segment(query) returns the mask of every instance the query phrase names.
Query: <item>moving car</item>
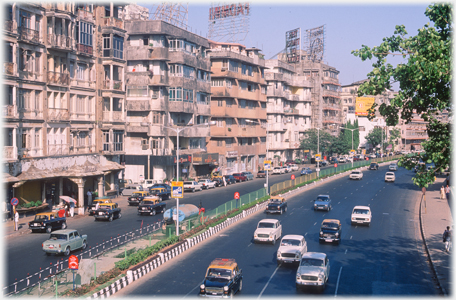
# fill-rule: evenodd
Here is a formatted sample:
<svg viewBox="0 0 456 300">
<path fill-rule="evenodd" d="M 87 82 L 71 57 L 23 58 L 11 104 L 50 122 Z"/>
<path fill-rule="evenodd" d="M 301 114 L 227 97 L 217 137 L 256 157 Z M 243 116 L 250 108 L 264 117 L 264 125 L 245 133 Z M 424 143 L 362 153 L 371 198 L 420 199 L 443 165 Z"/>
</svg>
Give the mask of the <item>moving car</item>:
<svg viewBox="0 0 456 300">
<path fill-rule="evenodd" d="M 355 206 L 352 212 L 351 217 L 351 223 L 352 225 L 357 224 L 367 224 L 369 227 L 371 222 L 372 218 L 370 207 L 366 206 Z"/>
<path fill-rule="evenodd" d="M 277 264 L 286 263 L 300 263 L 303 254 L 307 252 L 307 243 L 303 235 L 285 235 L 282 239 L 279 248 L 277 252 Z"/>
<path fill-rule="evenodd" d="M 59 218 L 58 212 L 54 211 L 50 212 L 39 213 L 35 215 L 35 219 L 29 222 L 29 229 L 33 232 L 41 231 L 45 231 L 50 234 L 54 229 L 66 229 L 67 227 L 66 220 L 65 216 Z"/>
<path fill-rule="evenodd" d="M 166 208 L 166 203 L 162 202 L 160 198 L 157 196 L 149 196 L 144 198 L 142 202 L 138 207 L 138 214 L 141 215 L 143 214 L 154 215 L 157 213 L 164 213 L 164 212 Z"/>
<path fill-rule="evenodd" d="M 319 161 L 319 165 L 320 167 L 327 166 L 328 165 L 328 161 L 324 160 L 320 160 L 322 161 Z M 318 167 L 318 162 L 316 162 L 316 166 Z"/>
<path fill-rule="evenodd" d="M 385 182 L 395 182 L 395 173 L 393 172 L 386 172 L 385 175 Z"/>
<path fill-rule="evenodd" d="M 247 177 L 244 176 L 240 173 L 235 173 L 231 175 L 235 178 L 236 182 L 242 182 L 247 181 Z"/>
<path fill-rule="evenodd" d="M 262 170 L 260 170 L 259 172 L 258 170 L 257 177 L 258 178 L 265 178 L 266 176 L 266 171 Z"/>
<path fill-rule="evenodd" d="M 166 200 L 170 199 L 171 195 L 171 186 L 167 184 L 162 183 L 160 184 L 155 184 L 149 188 L 149 191 L 150 195 L 154 195 L 160 197 L 161 200 Z"/>
<path fill-rule="evenodd" d="M 329 277 L 330 269 L 330 263 L 328 258 L 325 253 L 312 252 L 307 252 L 302 256 L 296 275 L 296 288 L 300 289 L 304 287 L 315 287 L 324 290 Z"/>
<path fill-rule="evenodd" d="M 197 190 L 202 191 L 202 185 L 195 181 L 184 181 L 183 187 L 184 189 L 184 191 L 188 191 L 195 192 Z"/>
<path fill-rule="evenodd" d="M 94 213 L 96 206 L 97 202 L 98 204 L 105 203 L 112 203 L 112 201 L 110 197 L 106 196 L 105 197 L 99 198 L 97 198 L 92 201 L 92 205 L 88 207 L 88 211 L 90 216 L 92 216 Z"/>
<path fill-rule="evenodd" d="M 292 170 L 293 171 L 298 171 L 299 169 L 298 165 L 296 164 L 291 164 L 290 167 Z"/>
<path fill-rule="evenodd" d="M 42 248 L 44 252 L 48 255 L 53 254 L 64 254 L 65 256 L 69 256 L 71 251 L 79 249 L 85 250 L 87 246 L 87 235 L 79 235 L 78 230 L 68 229 L 64 229 L 62 230 L 58 230 L 50 234 L 50 238 L 42 243 Z"/>
<path fill-rule="evenodd" d="M 144 198 L 144 197 L 149 196 L 150 196 L 150 193 L 147 191 L 134 191 L 130 197 L 128 197 L 128 204 L 131 206 L 135 205 L 139 205 Z"/>
<path fill-rule="evenodd" d="M 287 202 L 286 202 L 284 197 L 276 196 L 272 196 L 269 200 L 269 202 L 266 208 L 265 212 L 268 213 L 278 213 L 282 214 L 287 211 Z"/>
<path fill-rule="evenodd" d="M 272 174 L 282 174 L 286 171 L 280 167 L 274 167 L 273 171 L 272 169 Z"/>
<path fill-rule="evenodd" d="M 285 171 L 283 172 L 288 173 L 292 172 L 292 170 L 290 166 L 288 165 L 282 167 Z"/>
<path fill-rule="evenodd" d="M 143 189 L 142 185 L 136 184 L 131 184 L 122 189 L 121 194 L 123 196 L 131 196 L 133 192 L 138 191 L 142 191 Z"/>
<path fill-rule="evenodd" d="M 319 236 L 319 242 L 335 242 L 339 245 L 341 238 L 341 234 L 342 226 L 340 221 L 336 219 L 324 219 L 321 225 Z"/>
<path fill-rule="evenodd" d="M 318 195 L 316 199 L 314 201 L 313 209 L 316 210 L 325 210 L 329 212 L 332 208 L 331 200 L 329 195 Z"/>
<path fill-rule="evenodd" d="M 254 179 L 254 175 L 250 172 L 241 172 L 241 174 L 247 178 L 247 181 L 253 180 Z"/>
<path fill-rule="evenodd" d="M 395 163 L 391 163 L 389 166 L 389 170 L 392 171 L 397 171 L 397 164 Z"/>
<path fill-rule="evenodd" d="M 107 220 L 110 222 L 112 222 L 114 218 L 120 219 L 121 217 L 121 210 L 118 206 L 117 203 L 103 203 L 101 204 L 100 204 L 98 209 L 94 212 L 95 221 L 98 221 L 98 219 L 102 219 Z"/>
<path fill-rule="evenodd" d="M 200 184 L 201 184 L 203 189 L 215 188 L 215 182 L 210 180 L 211 179 L 201 179 L 197 182 Z"/>
<path fill-rule="evenodd" d="M 282 226 L 279 220 L 273 219 L 263 219 L 258 223 L 257 228 L 254 233 L 253 241 L 256 242 L 270 242 L 274 245 L 276 242 L 276 240 L 281 238 L 282 234 Z"/>
<path fill-rule="evenodd" d="M 345 157 L 342 156 L 338 158 L 340 164 L 341 163 L 345 163 L 346 161 Z"/>
<path fill-rule="evenodd" d="M 236 183 L 236 179 L 231 175 L 224 175 L 227 185 L 234 184 Z"/>
<path fill-rule="evenodd" d="M 225 259 L 217 258 L 211 262 L 207 270 L 205 278 L 200 286 L 199 296 L 218 297 L 224 297 L 222 298 L 233 297 L 238 292 L 242 291 L 242 279 L 243 281 L 242 269 L 239 269 L 238 265 L 234 259 Z"/>
<path fill-rule="evenodd" d="M 312 173 L 312 170 L 308 167 L 303 167 L 301 170 L 300 174 L 302 175 L 300 176 L 307 175 L 308 175 Z"/>
<path fill-rule="evenodd" d="M 349 174 L 349 179 L 353 179 L 362 180 L 363 176 L 363 173 L 360 171 L 352 171 L 350 175 Z"/>
<path fill-rule="evenodd" d="M 379 166 L 378 163 L 373 162 L 373 163 L 370 164 L 369 169 L 370 170 L 378 170 Z"/>
</svg>

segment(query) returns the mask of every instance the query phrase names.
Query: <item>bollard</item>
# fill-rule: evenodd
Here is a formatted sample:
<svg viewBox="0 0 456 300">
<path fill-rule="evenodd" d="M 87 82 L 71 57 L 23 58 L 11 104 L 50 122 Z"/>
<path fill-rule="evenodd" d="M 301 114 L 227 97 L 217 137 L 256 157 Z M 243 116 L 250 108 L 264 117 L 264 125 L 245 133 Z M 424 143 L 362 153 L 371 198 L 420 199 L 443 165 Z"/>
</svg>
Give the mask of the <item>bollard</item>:
<svg viewBox="0 0 456 300">
<path fill-rule="evenodd" d="M 96 280 L 96 262 L 94 262 L 94 280 Z"/>
</svg>

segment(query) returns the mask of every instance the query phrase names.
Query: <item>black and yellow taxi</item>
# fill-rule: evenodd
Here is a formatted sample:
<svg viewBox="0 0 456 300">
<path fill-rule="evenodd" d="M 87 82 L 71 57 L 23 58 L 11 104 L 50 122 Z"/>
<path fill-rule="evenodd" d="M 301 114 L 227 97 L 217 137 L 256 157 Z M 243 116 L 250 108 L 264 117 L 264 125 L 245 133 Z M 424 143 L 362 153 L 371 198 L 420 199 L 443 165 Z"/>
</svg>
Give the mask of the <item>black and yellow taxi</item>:
<svg viewBox="0 0 456 300">
<path fill-rule="evenodd" d="M 153 196 L 148 196 L 143 199 L 142 203 L 138 205 L 138 214 L 141 215 L 146 214 L 150 215 L 154 215 L 157 213 L 164 213 L 164 212 L 166 208 L 166 203 L 162 202 L 162 201 L 159 196 L 155 196 L 151 195 Z"/>
<path fill-rule="evenodd" d="M 150 195 L 149 191 L 134 191 L 130 197 L 128 197 L 128 202 L 130 206 L 134 205 L 138 205 L 143 201 L 144 197 L 150 196 Z"/>
<path fill-rule="evenodd" d="M 120 219 L 121 217 L 121 208 L 119 208 L 117 203 L 103 203 L 98 206 L 98 209 L 94 211 L 95 222 L 96 221 L 100 219 L 103 220 L 107 220 L 111 222 L 114 218 Z"/>
<path fill-rule="evenodd" d="M 89 215 L 91 216 L 93 215 L 96 208 L 96 205 L 99 204 L 99 205 L 103 203 L 112 203 L 112 200 L 108 197 L 100 197 L 102 198 L 97 198 L 92 201 L 92 205 L 88 208 Z"/>
<path fill-rule="evenodd" d="M 242 279 L 243 281 L 242 271 L 234 259 L 227 259 L 217 258 L 211 262 L 207 270 L 205 279 L 200 286 L 199 296 L 212 297 L 221 297 L 226 298 L 231 297 L 242 290 Z"/>
<path fill-rule="evenodd" d="M 36 214 L 34 220 L 29 222 L 29 229 L 33 232 L 41 231 L 45 231 L 48 233 L 55 229 L 67 229 L 66 218 L 63 213 L 60 217 L 57 211 L 48 212 L 40 213 Z"/>
</svg>

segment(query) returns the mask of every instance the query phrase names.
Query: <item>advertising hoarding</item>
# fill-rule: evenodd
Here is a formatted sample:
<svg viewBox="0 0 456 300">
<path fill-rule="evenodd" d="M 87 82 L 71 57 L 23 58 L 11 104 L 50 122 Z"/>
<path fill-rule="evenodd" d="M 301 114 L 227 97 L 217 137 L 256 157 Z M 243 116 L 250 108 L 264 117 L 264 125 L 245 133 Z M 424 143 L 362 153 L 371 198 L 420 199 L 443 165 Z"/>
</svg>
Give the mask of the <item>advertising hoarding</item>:
<svg viewBox="0 0 456 300">
<path fill-rule="evenodd" d="M 375 98 L 371 97 L 356 97 L 356 104 L 355 115 L 362 116 L 368 116 L 368 110 L 371 108 L 375 101 Z"/>
</svg>

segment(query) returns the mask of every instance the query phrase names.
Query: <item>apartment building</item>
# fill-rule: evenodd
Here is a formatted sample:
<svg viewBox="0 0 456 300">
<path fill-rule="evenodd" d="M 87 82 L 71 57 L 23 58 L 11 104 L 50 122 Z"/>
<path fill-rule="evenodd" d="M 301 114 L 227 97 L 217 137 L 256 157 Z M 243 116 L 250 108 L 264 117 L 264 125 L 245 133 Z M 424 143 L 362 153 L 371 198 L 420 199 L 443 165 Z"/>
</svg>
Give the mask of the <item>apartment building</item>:
<svg viewBox="0 0 456 300">
<path fill-rule="evenodd" d="M 275 164 L 291 159 L 301 157 L 300 141 L 305 131 L 312 128 L 311 89 L 312 85 L 308 77 L 296 73 L 294 65 L 277 59 L 273 60 L 266 60 L 265 78 L 268 85 L 267 90 L 267 143 L 268 159 L 273 160 Z"/>
<path fill-rule="evenodd" d="M 209 174 L 218 162 L 218 153 L 210 153 L 206 146 L 210 130 L 206 124 L 210 121 L 211 114 L 210 59 L 205 55 L 209 45 L 208 40 L 188 31 L 159 20 L 139 20 L 134 14 L 125 16 L 127 20 L 125 24 L 128 35 L 126 50 L 127 65 L 126 70 L 126 132 L 125 177 L 137 182 L 143 178 L 156 179 L 173 179 L 176 175 L 177 146 L 179 149 L 179 175 L 184 178 Z"/>
<path fill-rule="evenodd" d="M 208 50 L 211 64 L 211 103 L 210 107 L 212 118 L 216 123 L 210 130 L 210 137 L 207 146 L 208 153 L 219 153 L 219 168 L 223 174 L 245 171 L 257 172 L 259 168 L 262 168 L 266 153 L 267 106 L 266 104 L 267 84 L 265 80 L 265 61 L 258 48 L 247 48 L 243 45 L 236 43 L 226 43 L 209 41 L 210 49 Z"/>
<path fill-rule="evenodd" d="M 17 197 L 20 203 L 39 200 L 51 204 L 58 204 L 60 195 L 76 194 L 79 208 L 83 209 L 85 195 L 88 189 L 95 190 L 102 196 L 106 190 L 114 189 L 115 181 L 123 167 L 118 163 L 120 156 L 113 150 L 108 157 L 102 155 L 103 150 L 101 140 L 103 123 L 101 115 L 97 115 L 100 92 L 95 84 L 97 76 L 98 59 L 103 57 L 101 45 L 96 43 L 98 28 L 109 31 L 118 29 L 122 31 L 122 21 L 105 11 L 118 11 L 122 9 L 112 4 L 99 6 L 68 3 L 53 4 L 15 3 L 6 5 L 7 14 L 4 30 L 4 41 L 7 54 L 4 63 L 4 87 L 6 91 L 4 107 L 4 167 L 6 190 L 6 198 Z"/>
</svg>

